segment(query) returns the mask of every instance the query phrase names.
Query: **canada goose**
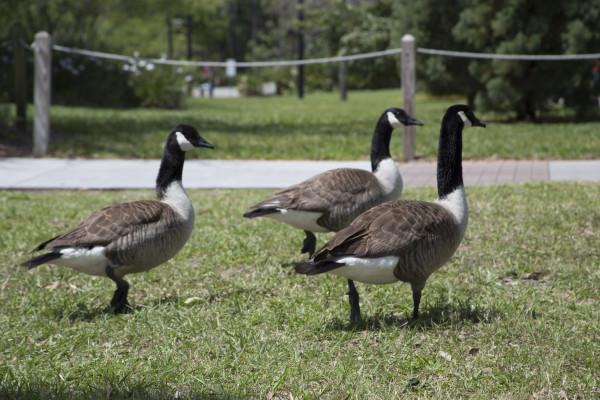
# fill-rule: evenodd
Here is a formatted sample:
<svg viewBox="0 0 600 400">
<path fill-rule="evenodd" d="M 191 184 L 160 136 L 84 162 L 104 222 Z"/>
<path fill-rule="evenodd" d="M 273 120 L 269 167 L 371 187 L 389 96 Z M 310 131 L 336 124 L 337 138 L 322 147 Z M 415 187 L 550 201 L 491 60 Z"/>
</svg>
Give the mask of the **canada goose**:
<svg viewBox="0 0 600 400">
<path fill-rule="evenodd" d="M 375 127 L 371 149 L 371 162 L 372 172 L 359 169 L 344 168 L 329 170 L 276 193 L 271 197 L 253 206 L 243 217 L 250 218 L 265 216 L 288 224 L 304 231 L 306 235 L 301 252 L 312 256 L 316 247 L 316 238 L 313 232 L 321 232 L 338 231 L 346 226 L 357 216 L 364 211 L 382 202 L 398 198 L 402 190 L 402 180 L 398 167 L 391 157 L 389 148 L 392 131 L 401 125 L 422 125 L 423 123 L 406 114 L 404 110 L 396 108 L 389 108 L 382 113 Z"/>
<path fill-rule="evenodd" d="M 90 275 L 106 276 L 115 282 L 117 288 L 111 301 L 111 306 L 115 313 L 121 313 L 128 310 L 127 296 L 129 285 L 123 278 L 126 274 L 146 271 L 159 265 L 173 257 L 187 241 L 192 231 L 194 220 L 194 212 L 192 204 L 181 183 L 185 152 L 197 147 L 215 148 L 201 137 L 195 129 L 188 125 L 178 125 L 167 137 L 156 183 L 157 200 L 143 200 L 117 204 L 100 210 L 94 213 L 73 230 L 55 237 L 37 246 L 33 251 L 48 250 L 44 253 L 21 264 L 29 269 L 45 263 L 66 266 Z"/>
<path fill-rule="evenodd" d="M 382 284 L 403 281 L 411 284 L 413 293 L 413 318 L 418 319 L 421 292 L 428 277 L 445 263 L 454 253 L 462 240 L 467 224 L 468 213 L 462 173 L 462 128 L 473 126 L 485 126 L 466 105 L 455 105 L 448 108 L 442 120 L 439 140 L 437 174 L 438 200 L 434 202 L 395 200 L 381 204 L 368 210 L 355 219 L 348 227 L 338 232 L 308 261 L 296 266 L 296 273 L 311 275 L 330 272 L 348 279 L 351 323 L 360 322 L 359 296 L 352 281 L 376 284 Z"/>
</svg>

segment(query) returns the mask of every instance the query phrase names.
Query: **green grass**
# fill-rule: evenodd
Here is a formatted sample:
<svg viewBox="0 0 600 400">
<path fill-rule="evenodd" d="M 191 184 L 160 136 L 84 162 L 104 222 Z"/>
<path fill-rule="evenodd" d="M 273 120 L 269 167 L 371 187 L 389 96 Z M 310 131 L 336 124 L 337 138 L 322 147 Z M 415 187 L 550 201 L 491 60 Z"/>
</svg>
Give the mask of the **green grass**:
<svg viewBox="0 0 600 400">
<path fill-rule="evenodd" d="M 68 157 L 92 157 L 159 158 L 166 133 L 178 123 L 187 123 L 196 126 L 206 138 L 217 146 L 217 150 L 200 156 L 221 159 L 319 159 L 342 160 L 369 159 L 371 135 L 377 118 L 386 107 L 401 105 L 401 94 L 399 90 L 352 91 L 346 103 L 339 101 L 335 93 L 311 93 L 302 101 L 290 96 L 272 98 L 204 99 L 190 101 L 186 109 L 177 111 L 144 109 L 122 110 L 79 108 L 55 106 L 51 111 L 53 134 L 50 149 L 51 156 Z M 489 123 L 485 131 L 467 131 L 464 137 L 464 158 L 469 159 L 584 159 L 597 158 L 600 153 L 600 122 L 564 123 L 498 123 Z M 427 124 L 417 128 L 417 155 L 429 159 L 436 158 L 440 119 L 449 105 L 465 101 L 460 98 L 434 98 L 418 94 L 416 116 Z M 402 153 L 401 131 L 397 132 L 392 141 L 393 154 L 400 158 Z M 481 114 L 481 119 L 498 118 L 502 116 Z"/>
<path fill-rule="evenodd" d="M 349 328 L 345 281 L 337 276 L 298 276 L 282 264 L 298 260 L 302 233 L 270 220 L 246 220 L 240 217 L 243 210 L 269 192 L 257 190 L 217 191 L 190 191 L 198 216 L 192 238 L 174 260 L 148 273 L 130 276 L 130 300 L 136 309 L 131 315 L 113 316 L 107 310 L 114 286 L 108 279 L 91 277 L 60 267 L 43 266 L 29 273 L 15 265 L 33 245 L 71 226 L 97 208 L 114 202 L 151 196 L 151 192 L 0 192 L 0 356 L 0 398 L 174 398 L 242 398 L 396 398 L 409 395 L 421 398 L 558 398 L 561 390 L 568 396 L 588 399 L 600 397 L 600 255 L 597 236 L 600 231 L 600 184 L 532 184 L 517 186 L 469 188 L 470 218 L 466 238 L 452 261 L 431 277 L 424 291 L 421 323 L 402 326 L 413 305 L 408 284 L 378 286 L 358 284 L 365 323 L 356 329 Z M 434 198 L 433 189 L 408 190 L 405 198 Z"/>
</svg>

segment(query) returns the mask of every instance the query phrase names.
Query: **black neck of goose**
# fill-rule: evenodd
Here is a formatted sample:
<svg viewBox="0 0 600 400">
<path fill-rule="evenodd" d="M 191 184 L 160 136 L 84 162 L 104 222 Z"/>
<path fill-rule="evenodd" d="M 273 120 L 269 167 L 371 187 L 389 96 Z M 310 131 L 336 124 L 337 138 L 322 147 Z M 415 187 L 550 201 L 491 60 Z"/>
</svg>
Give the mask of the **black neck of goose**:
<svg viewBox="0 0 600 400">
<path fill-rule="evenodd" d="M 162 199 L 164 196 L 167 188 L 173 181 L 182 181 L 182 174 L 185 157 L 185 153 L 180 148 L 176 141 L 172 138 L 169 138 L 166 143 L 156 182 L 156 191 L 158 199 Z"/>
<path fill-rule="evenodd" d="M 442 121 L 438 151 L 437 175 L 438 195 L 440 199 L 445 197 L 459 187 L 463 185 L 462 162 L 462 134 L 463 126 L 454 115 L 446 115 Z"/>
<path fill-rule="evenodd" d="M 372 140 L 371 153 L 371 161 L 372 171 L 375 171 L 381 161 L 391 157 L 389 148 L 390 146 L 391 135 L 393 130 L 387 119 L 386 112 L 380 118 L 375 128 Z"/>
</svg>

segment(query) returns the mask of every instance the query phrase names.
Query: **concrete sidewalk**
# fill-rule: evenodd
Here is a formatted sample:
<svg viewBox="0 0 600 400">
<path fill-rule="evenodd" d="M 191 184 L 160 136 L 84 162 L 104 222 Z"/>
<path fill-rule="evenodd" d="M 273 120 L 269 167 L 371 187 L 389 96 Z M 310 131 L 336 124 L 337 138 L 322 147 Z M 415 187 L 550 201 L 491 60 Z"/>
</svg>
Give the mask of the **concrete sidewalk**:
<svg viewBox="0 0 600 400">
<path fill-rule="evenodd" d="M 0 189 L 110 189 L 153 188 L 160 160 L 132 160 L 104 159 L 100 160 L 64 159 L 5 158 L 0 160 Z M 370 169 L 369 161 L 313 161 L 189 160 L 185 164 L 183 178 L 185 188 L 279 188 L 291 185 L 328 169 L 346 167 Z M 580 161 L 523 161 L 502 160 L 498 161 L 463 161 L 463 168 L 466 185 L 485 185 L 518 183 L 536 181 L 583 181 L 600 182 L 600 160 Z M 399 164 L 406 187 L 436 186 L 436 162 L 412 162 Z"/>
</svg>

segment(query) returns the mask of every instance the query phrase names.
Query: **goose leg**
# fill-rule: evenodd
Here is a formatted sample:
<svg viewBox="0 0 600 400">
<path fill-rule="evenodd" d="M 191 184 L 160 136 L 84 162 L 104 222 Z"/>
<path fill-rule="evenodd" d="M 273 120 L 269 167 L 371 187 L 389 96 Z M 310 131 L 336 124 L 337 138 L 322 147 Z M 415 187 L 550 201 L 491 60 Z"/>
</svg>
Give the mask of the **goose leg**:
<svg viewBox="0 0 600 400">
<path fill-rule="evenodd" d="M 360 307 L 359 302 L 359 295 L 354 284 L 353 280 L 348 279 L 348 287 L 349 291 L 348 292 L 350 308 L 350 320 L 351 324 L 356 324 L 360 323 L 361 319 Z"/>
<path fill-rule="evenodd" d="M 421 297 L 421 290 L 415 290 L 417 291 L 413 291 L 413 319 L 417 320 L 419 317 L 419 308 Z"/>
<path fill-rule="evenodd" d="M 309 257 L 313 258 L 311 257 L 314 255 L 316 248 L 316 237 L 312 232 L 304 230 L 306 236 L 303 242 L 303 246 L 301 250 L 301 253 L 308 253 Z"/>
<path fill-rule="evenodd" d="M 425 282 L 419 282 L 415 283 L 411 283 L 412 292 L 413 296 L 413 313 L 412 317 L 414 320 L 418 320 L 419 316 L 419 309 L 421 298 L 421 292 L 425 285 Z"/>
<path fill-rule="evenodd" d="M 111 301 L 111 307 L 115 314 L 126 313 L 130 307 L 127 298 L 129 288 L 129 284 L 122 278 L 117 276 L 114 272 L 114 268 L 108 264 L 105 270 L 106 274 L 110 279 L 114 281 L 117 287 L 115 292 Z"/>
</svg>

